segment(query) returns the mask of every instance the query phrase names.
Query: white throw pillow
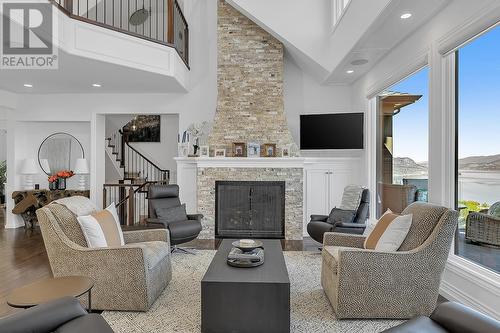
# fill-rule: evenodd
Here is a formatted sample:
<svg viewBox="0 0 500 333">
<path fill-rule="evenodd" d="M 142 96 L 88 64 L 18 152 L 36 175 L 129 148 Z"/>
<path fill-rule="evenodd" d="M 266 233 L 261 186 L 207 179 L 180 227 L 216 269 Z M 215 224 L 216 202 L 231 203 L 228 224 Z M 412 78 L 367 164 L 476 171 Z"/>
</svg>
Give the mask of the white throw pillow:
<svg viewBox="0 0 500 333">
<path fill-rule="evenodd" d="M 96 212 L 98 208 L 94 204 L 89 198 L 82 196 L 75 196 L 71 197 L 67 197 L 56 200 L 54 202 L 62 205 L 66 207 L 76 215 L 76 216 L 89 215 Z"/>
<path fill-rule="evenodd" d="M 378 251 L 397 251 L 406 237 L 410 229 L 412 222 L 412 214 L 404 215 L 399 215 L 394 213 L 388 209 L 381 217 L 377 223 L 370 232 L 366 238 L 364 244 L 364 249 L 372 249 Z"/>
<path fill-rule="evenodd" d="M 92 248 L 116 246 L 121 246 L 125 245 L 124 239 L 115 205 L 113 202 L 105 210 L 84 216 L 78 216 L 77 219 L 89 247 Z"/>
</svg>

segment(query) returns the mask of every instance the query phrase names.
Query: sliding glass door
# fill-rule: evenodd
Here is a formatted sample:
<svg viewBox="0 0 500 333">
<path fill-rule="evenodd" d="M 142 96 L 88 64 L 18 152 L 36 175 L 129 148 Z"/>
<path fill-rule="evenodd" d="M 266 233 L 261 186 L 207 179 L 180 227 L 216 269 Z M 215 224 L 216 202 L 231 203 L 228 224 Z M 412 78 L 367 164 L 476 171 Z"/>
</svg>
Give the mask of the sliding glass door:
<svg viewBox="0 0 500 333">
<path fill-rule="evenodd" d="M 500 107 L 500 27 L 496 27 L 462 47 L 456 53 L 457 78 L 456 91 L 457 95 L 456 116 L 457 143 L 456 152 L 456 207 L 460 212 L 459 224 L 455 244 L 455 254 L 496 272 L 500 272 Z"/>
</svg>

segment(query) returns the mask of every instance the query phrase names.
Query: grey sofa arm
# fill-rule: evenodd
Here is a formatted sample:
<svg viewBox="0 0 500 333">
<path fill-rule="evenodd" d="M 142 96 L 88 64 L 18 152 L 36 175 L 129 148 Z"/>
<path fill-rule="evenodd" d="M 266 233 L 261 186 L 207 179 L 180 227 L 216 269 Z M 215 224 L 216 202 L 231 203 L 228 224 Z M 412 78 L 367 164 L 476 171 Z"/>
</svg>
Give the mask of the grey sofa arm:
<svg viewBox="0 0 500 333">
<path fill-rule="evenodd" d="M 196 220 L 201 221 L 203 217 L 203 214 L 187 214 L 188 219 L 191 220 Z"/>
<path fill-rule="evenodd" d="M 329 216 L 327 215 L 314 215 L 314 214 L 310 216 L 311 221 L 319 221 L 326 222 Z"/>
<path fill-rule="evenodd" d="M 323 246 L 333 246 L 344 247 L 359 248 L 359 249 L 363 248 L 364 242 L 366 237 L 364 235 L 350 234 L 330 232 L 326 232 L 323 237 Z"/>
<path fill-rule="evenodd" d="M 145 242 L 156 241 L 161 241 L 165 242 L 169 244 L 169 232 L 165 229 L 144 229 L 146 230 L 129 231 L 123 232 L 125 244 L 129 244 Z"/>
<path fill-rule="evenodd" d="M 435 310 L 430 317 L 433 321 L 437 323 L 447 331 L 452 332 L 470 332 L 474 333 L 487 332 L 500 332 L 500 322 L 495 320 L 461 304 L 454 302 L 446 302 L 440 304 Z"/>
<path fill-rule="evenodd" d="M 76 298 L 70 297 L 66 297 L 57 300 L 42 304 L 36 306 L 10 316 L 0 319 L 0 332 L 18 333 L 33 332 L 42 333 L 55 331 L 59 326 L 76 318 L 86 315 L 88 314 Z"/>
<path fill-rule="evenodd" d="M 366 224 L 360 223 L 338 223 L 334 226 L 336 227 L 351 228 L 358 228 L 362 229 L 366 228 Z"/>
</svg>

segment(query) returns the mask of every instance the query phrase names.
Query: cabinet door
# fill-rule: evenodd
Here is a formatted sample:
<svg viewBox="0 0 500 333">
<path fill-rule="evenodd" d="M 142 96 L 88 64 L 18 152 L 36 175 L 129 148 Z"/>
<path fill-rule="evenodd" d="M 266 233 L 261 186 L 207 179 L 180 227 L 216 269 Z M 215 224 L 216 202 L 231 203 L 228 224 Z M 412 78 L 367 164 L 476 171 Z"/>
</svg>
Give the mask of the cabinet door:
<svg viewBox="0 0 500 333">
<path fill-rule="evenodd" d="M 329 206 L 329 178 L 331 170 L 325 169 L 312 169 L 306 171 L 306 208 L 305 206 L 306 215 L 304 223 L 304 231 L 307 235 L 306 227 L 312 214 L 321 215 L 328 215 L 330 211 Z"/>
<path fill-rule="evenodd" d="M 331 170 L 329 181 L 329 196 L 330 200 L 329 205 L 330 210 L 335 207 L 340 207 L 342 199 L 344 187 L 353 183 L 353 174 L 351 170 L 344 168 L 336 168 Z"/>
</svg>

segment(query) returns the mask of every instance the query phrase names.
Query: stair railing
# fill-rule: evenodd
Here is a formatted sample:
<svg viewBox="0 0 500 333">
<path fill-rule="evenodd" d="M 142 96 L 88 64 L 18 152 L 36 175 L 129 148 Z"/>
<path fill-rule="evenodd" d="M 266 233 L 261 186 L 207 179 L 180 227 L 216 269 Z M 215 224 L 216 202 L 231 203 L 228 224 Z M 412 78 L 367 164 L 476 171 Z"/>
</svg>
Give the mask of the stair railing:
<svg viewBox="0 0 500 333">
<path fill-rule="evenodd" d="M 70 17 L 77 20 L 123 33 L 175 48 L 181 58 L 189 69 L 188 51 L 189 45 L 189 32 L 188 25 L 177 0 L 65 0 L 49 0 Z"/>
<path fill-rule="evenodd" d="M 127 135 L 122 132 L 122 130 L 118 130 L 121 137 L 121 143 L 120 147 L 122 156 L 125 179 L 132 180 L 132 175 L 137 176 L 134 178 L 141 178 L 145 180 L 167 182 L 170 178 L 170 170 L 163 169 L 153 162 L 128 143 Z"/>
<path fill-rule="evenodd" d="M 106 207 L 115 202 L 115 204 L 121 225 L 133 226 L 138 225 L 145 225 L 145 220 L 148 216 L 149 212 L 147 194 L 149 186 L 156 184 L 160 184 L 163 182 L 148 182 L 148 181 L 141 184 L 121 184 L 123 183 L 104 184 L 103 189 L 103 207 Z"/>
</svg>

